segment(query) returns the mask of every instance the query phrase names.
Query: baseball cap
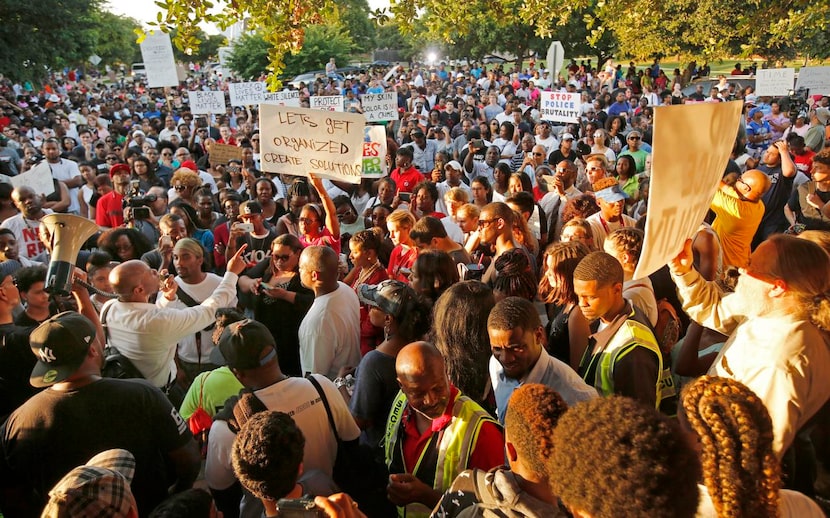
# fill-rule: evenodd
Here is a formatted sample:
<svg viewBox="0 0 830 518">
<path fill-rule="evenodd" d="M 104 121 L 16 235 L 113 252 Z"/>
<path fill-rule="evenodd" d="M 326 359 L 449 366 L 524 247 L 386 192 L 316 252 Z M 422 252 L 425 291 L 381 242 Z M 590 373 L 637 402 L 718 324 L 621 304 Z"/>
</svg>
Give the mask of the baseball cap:
<svg viewBox="0 0 830 518">
<path fill-rule="evenodd" d="M 454 160 L 452 160 L 445 165 L 445 169 L 450 168 L 457 171 L 462 171 L 463 169 L 461 165 L 458 161 Z"/>
<path fill-rule="evenodd" d="M 364 303 L 370 306 L 376 307 L 385 313 L 397 319 L 403 316 L 410 306 L 416 295 L 413 289 L 407 284 L 397 280 L 386 280 L 376 285 L 361 285 L 358 291 L 359 300 Z"/>
<path fill-rule="evenodd" d="M 218 346 L 214 349 L 210 356 L 211 362 L 217 365 L 226 365 L 234 369 L 254 369 L 264 365 L 276 357 L 276 345 L 272 334 L 262 323 L 248 318 L 229 325 L 225 328 L 219 340 Z M 272 348 L 271 352 L 261 359 L 262 353 L 268 347 Z"/>
<path fill-rule="evenodd" d="M 101 516 L 137 516 L 137 504 L 130 488 L 134 476 L 136 463 L 133 454 L 124 449 L 111 449 L 97 454 L 84 465 L 74 468 L 57 483 L 49 493 L 49 500 L 41 516 L 71 516 L 79 518 L 91 518 Z"/>
<path fill-rule="evenodd" d="M 30 336 L 30 346 L 38 361 L 33 370 L 30 379 L 31 385 L 38 388 L 47 387 L 64 380 L 78 369 L 86 357 L 88 350 L 96 335 L 96 329 L 92 322 L 84 316 L 77 312 L 67 311 L 53 316 L 39 325 Z"/>
<path fill-rule="evenodd" d="M 126 164 L 121 163 L 113 165 L 110 169 L 109 174 L 111 178 L 118 174 L 123 173 L 128 175 L 131 174 L 130 167 Z"/>
<path fill-rule="evenodd" d="M 595 197 L 610 203 L 617 202 L 629 198 L 629 197 L 620 187 L 618 181 L 614 178 L 602 178 L 593 184 L 593 188 L 595 192 Z"/>
<path fill-rule="evenodd" d="M 142 130 L 138 129 L 131 134 L 134 136 L 138 135 L 145 136 L 146 136 L 144 132 Z"/>
<path fill-rule="evenodd" d="M 563 133 L 561 137 L 561 140 L 574 140 L 574 136 L 570 133 L 566 132 L 567 133 Z"/>
<path fill-rule="evenodd" d="M 241 215 L 262 214 L 263 212 L 262 206 L 258 201 L 249 200 L 240 204 L 239 210 L 239 214 Z"/>
<path fill-rule="evenodd" d="M 186 160 L 188 161 L 185 161 L 180 164 L 180 168 L 190 169 L 191 170 L 198 173 L 199 169 L 197 165 L 194 161 L 190 160 Z"/>
<path fill-rule="evenodd" d="M 416 129 L 411 132 L 411 136 L 418 136 L 422 137 L 424 136 L 424 132 L 420 129 Z"/>
</svg>

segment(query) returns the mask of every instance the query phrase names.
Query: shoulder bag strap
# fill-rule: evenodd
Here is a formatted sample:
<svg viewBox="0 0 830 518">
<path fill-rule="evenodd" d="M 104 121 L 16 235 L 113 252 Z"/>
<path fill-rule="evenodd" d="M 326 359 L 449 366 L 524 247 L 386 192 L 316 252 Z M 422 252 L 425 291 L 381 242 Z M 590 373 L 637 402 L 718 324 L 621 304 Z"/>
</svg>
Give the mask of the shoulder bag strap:
<svg viewBox="0 0 830 518">
<path fill-rule="evenodd" d="M 329 423 L 335 437 L 337 444 L 342 443 L 338 433 L 333 417 L 329 403 L 323 389 L 317 380 L 316 380 L 310 372 L 306 377 L 313 385 L 320 396 L 326 411 Z"/>
</svg>

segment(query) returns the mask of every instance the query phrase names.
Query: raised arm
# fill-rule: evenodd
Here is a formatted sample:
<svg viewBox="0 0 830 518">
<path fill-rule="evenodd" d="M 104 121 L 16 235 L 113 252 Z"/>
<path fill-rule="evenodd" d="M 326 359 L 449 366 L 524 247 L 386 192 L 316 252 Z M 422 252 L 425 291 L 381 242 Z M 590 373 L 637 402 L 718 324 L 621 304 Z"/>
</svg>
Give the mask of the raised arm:
<svg viewBox="0 0 830 518">
<path fill-rule="evenodd" d="M 308 174 L 312 184 L 320 195 L 326 214 L 326 218 L 325 223 L 326 227 L 335 239 L 340 239 L 340 229 L 339 220 L 337 219 L 335 206 L 331 198 L 328 194 L 323 183 L 322 179 L 311 173 Z"/>
</svg>

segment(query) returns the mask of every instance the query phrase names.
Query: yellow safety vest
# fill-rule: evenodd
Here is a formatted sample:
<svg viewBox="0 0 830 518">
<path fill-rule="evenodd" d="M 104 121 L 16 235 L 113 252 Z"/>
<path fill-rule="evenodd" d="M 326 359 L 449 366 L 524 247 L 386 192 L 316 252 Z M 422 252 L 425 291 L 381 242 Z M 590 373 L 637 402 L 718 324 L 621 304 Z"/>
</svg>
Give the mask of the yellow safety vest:
<svg viewBox="0 0 830 518">
<path fill-rule="evenodd" d="M 432 488 L 442 493 L 447 490 L 458 475 L 468 468 L 468 462 L 477 440 L 481 426 L 486 422 L 491 422 L 498 426 L 497 422 L 483 409 L 471 399 L 459 393 L 453 405 L 451 422 L 442 432 L 438 449 L 437 466 Z M 404 393 L 400 390 L 391 407 L 384 440 L 385 460 L 387 467 L 391 465 L 407 401 Z M 398 507 L 398 516 L 402 518 L 428 518 L 432 510 L 420 503 L 414 503 L 403 507 Z"/>
</svg>

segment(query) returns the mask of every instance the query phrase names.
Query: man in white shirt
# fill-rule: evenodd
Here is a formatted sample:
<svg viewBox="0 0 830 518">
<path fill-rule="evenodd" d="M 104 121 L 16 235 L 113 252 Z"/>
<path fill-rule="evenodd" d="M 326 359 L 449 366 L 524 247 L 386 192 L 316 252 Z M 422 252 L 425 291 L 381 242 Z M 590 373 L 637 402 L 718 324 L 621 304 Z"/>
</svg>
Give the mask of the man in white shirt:
<svg viewBox="0 0 830 518">
<path fill-rule="evenodd" d="M 12 200 L 20 213 L 5 220 L 0 226 L 12 230 L 20 247 L 19 255 L 21 259 L 32 260 L 38 255 L 45 251 L 45 247 L 39 237 L 39 228 L 42 217 L 53 212 L 51 210 L 42 208 L 42 197 L 36 193 L 29 187 L 22 186 L 15 189 L 12 193 Z"/>
<path fill-rule="evenodd" d="M 551 236 L 551 241 L 558 241 L 563 224 L 562 219 L 563 210 L 568 201 L 583 193 L 575 187 L 575 183 L 578 172 L 577 166 L 569 160 L 564 160 L 555 165 L 555 170 L 551 171 L 548 165 L 538 167 L 536 173 L 537 178 L 553 173 L 554 182 L 552 186 L 548 182 L 538 181 L 549 190 L 539 202 L 548 218 L 548 235 Z"/>
<path fill-rule="evenodd" d="M 47 164 L 51 171 L 53 178 L 65 184 L 69 190 L 70 200 L 70 205 L 67 212 L 74 214 L 78 214 L 80 209 L 78 198 L 78 191 L 80 187 L 84 182 L 78 166 L 76 162 L 61 158 L 60 153 L 60 145 L 57 139 L 51 138 L 44 141 L 42 148 Z"/>
<path fill-rule="evenodd" d="M 360 361 L 360 305 L 356 293 L 347 285 L 338 281 L 339 272 L 338 257 L 332 248 L 321 246 L 310 246 L 303 250 L 299 264 L 300 277 L 302 284 L 315 292 L 315 300 L 299 327 L 300 359 L 302 372 L 322 374 L 334 381 L 342 367 L 356 367 Z"/>
</svg>

